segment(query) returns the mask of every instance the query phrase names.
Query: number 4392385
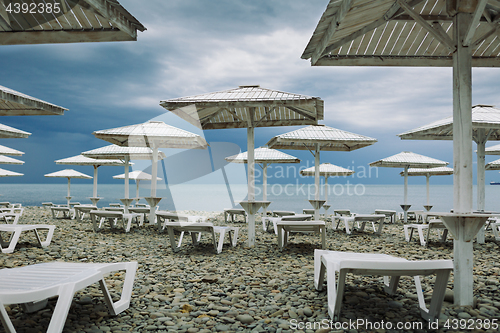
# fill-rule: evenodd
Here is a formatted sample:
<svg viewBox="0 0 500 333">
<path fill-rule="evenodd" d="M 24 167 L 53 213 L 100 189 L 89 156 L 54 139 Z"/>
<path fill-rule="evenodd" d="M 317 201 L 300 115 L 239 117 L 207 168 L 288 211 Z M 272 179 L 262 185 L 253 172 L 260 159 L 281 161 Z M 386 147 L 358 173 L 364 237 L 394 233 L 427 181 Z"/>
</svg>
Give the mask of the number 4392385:
<svg viewBox="0 0 500 333">
<path fill-rule="evenodd" d="M 51 2 L 43 3 L 45 2 L 39 3 L 32 3 L 16 2 L 12 2 L 14 3 L 9 3 L 6 9 L 7 12 L 12 14 L 17 14 L 21 13 L 26 14 L 53 14 L 51 13 L 57 14 L 61 13 L 60 3 L 49 3 Z"/>
</svg>

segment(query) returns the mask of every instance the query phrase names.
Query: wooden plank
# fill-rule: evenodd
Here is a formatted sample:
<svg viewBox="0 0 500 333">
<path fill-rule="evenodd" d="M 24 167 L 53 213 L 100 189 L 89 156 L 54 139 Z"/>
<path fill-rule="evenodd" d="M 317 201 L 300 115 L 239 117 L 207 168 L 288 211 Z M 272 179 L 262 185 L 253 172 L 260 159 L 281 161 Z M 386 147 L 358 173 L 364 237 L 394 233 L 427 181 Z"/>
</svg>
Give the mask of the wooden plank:
<svg viewBox="0 0 500 333">
<path fill-rule="evenodd" d="M 329 57 L 327 56 L 320 58 L 315 66 L 393 66 L 416 67 L 452 67 L 452 60 L 451 56 L 446 57 L 412 56 L 383 56 L 360 55 L 356 56 L 335 56 Z M 500 67 L 500 60 L 498 57 L 482 58 L 472 58 L 472 67 Z"/>
<path fill-rule="evenodd" d="M 104 30 L 94 31 L 21 31 L 14 33 L 6 32 L 0 33 L 0 45 L 10 45 L 33 44 L 60 43 L 91 42 L 129 41 L 134 40 L 128 35 L 118 30 L 108 31 Z"/>
<path fill-rule="evenodd" d="M 477 6 L 473 14 L 472 19 L 470 23 L 464 38 L 462 42 L 464 46 L 469 46 L 472 40 L 477 28 L 479 24 L 479 21 L 483 13 L 488 0 L 478 0 Z"/>
<path fill-rule="evenodd" d="M 108 1 L 104 0 L 86 0 L 86 1 L 94 11 L 108 20 L 113 24 L 113 26 L 128 34 L 135 39 L 137 34 L 137 30 L 136 26 L 133 26 L 131 22 L 123 15 L 111 5 Z"/>
<path fill-rule="evenodd" d="M 102 26 L 94 27 L 92 26 L 87 18 L 87 17 L 83 11 L 83 8 L 80 6 L 75 6 L 77 7 L 73 8 L 73 12 L 80 25 L 81 25 L 84 30 L 96 29 L 100 29 L 101 27 Z"/>
</svg>

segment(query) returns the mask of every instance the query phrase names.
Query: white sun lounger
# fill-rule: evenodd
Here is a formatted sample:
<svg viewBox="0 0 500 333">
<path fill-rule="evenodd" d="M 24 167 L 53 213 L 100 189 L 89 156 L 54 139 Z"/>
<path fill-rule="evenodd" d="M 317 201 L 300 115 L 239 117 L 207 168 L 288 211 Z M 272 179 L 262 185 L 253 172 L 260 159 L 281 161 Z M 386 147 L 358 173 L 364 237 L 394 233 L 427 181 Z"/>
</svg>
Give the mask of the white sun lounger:
<svg viewBox="0 0 500 333">
<path fill-rule="evenodd" d="M 326 249 L 326 223 L 323 221 L 283 221 L 283 220 L 276 223 L 277 231 L 278 248 L 282 251 L 287 244 L 290 232 L 313 233 L 318 233 L 321 235 L 321 239 L 322 249 Z"/>
<path fill-rule="evenodd" d="M 105 221 L 108 221 L 110 226 L 112 229 L 116 228 L 120 221 L 125 232 L 130 232 L 131 224 L 134 219 L 137 221 L 139 226 L 142 226 L 144 221 L 142 214 L 134 213 L 128 213 L 128 214 L 117 211 L 91 210 L 90 215 L 92 220 L 94 232 L 100 231 L 103 227 Z"/>
<path fill-rule="evenodd" d="M 75 214 L 75 212 L 74 208 L 71 208 L 66 205 L 57 206 L 55 205 L 50 207 L 52 214 L 53 218 L 55 219 L 59 217 L 60 213 L 62 213 L 62 218 L 65 219 L 73 219 Z"/>
<path fill-rule="evenodd" d="M 386 215 L 382 214 L 354 214 L 351 216 L 335 216 L 332 220 L 332 227 L 334 230 L 338 229 L 338 225 L 342 222 L 344 223 L 347 234 L 351 234 L 353 229 L 355 229 L 357 223 L 357 230 L 364 231 L 366 223 L 371 223 L 375 234 L 381 234 L 383 227 L 384 222 Z M 353 224 L 352 228 L 350 228 L 349 223 L 352 222 Z M 379 223 L 378 228 L 375 226 L 375 223 Z M 335 221 L 337 223 L 335 226 Z"/>
<path fill-rule="evenodd" d="M 440 219 L 433 219 L 424 224 L 408 224 L 404 225 L 405 240 L 410 243 L 414 230 L 416 229 L 418 233 L 421 245 L 424 246 L 428 246 L 430 233 L 432 229 L 441 229 L 442 233 L 440 240 L 441 243 L 445 243 L 448 232 L 448 230 L 444 224 Z M 427 230 L 425 237 L 424 235 L 424 229 Z"/>
<path fill-rule="evenodd" d="M 326 272 L 327 278 L 328 311 L 332 320 L 337 320 L 340 314 L 345 285 L 346 274 L 351 273 L 359 275 L 373 275 L 384 276 L 385 291 L 391 294 L 396 292 L 400 276 L 413 276 L 422 317 L 429 322 L 439 318 L 449 275 L 453 268 L 453 260 L 432 260 L 412 261 L 384 254 L 341 252 L 315 249 L 314 261 L 314 285 L 317 290 L 322 290 Z M 436 274 L 433 292 L 429 309 L 426 306 L 420 280 L 419 275 L 429 275 Z"/>
<path fill-rule="evenodd" d="M 85 216 L 85 214 L 89 214 L 90 217 L 90 211 L 99 209 L 94 205 L 77 205 L 75 206 L 74 207 L 76 220 L 81 223 Z"/>
<path fill-rule="evenodd" d="M 16 331 L 5 309 L 5 305 L 14 304 L 24 304 L 29 313 L 44 308 L 49 297 L 59 296 L 47 331 L 49 333 L 57 333 L 62 332 L 75 292 L 98 282 L 111 315 L 115 316 L 127 309 L 130 303 L 131 295 L 137 267 L 137 262 L 105 263 L 101 264 L 52 262 L 0 270 L 0 312 L 3 325 L 7 333 L 15 333 Z M 113 302 L 106 285 L 104 278 L 108 273 L 125 269 L 125 278 L 120 300 Z"/>
<path fill-rule="evenodd" d="M 235 248 L 237 242 L 239 227 L 219 226 L 215 226 L 209 222 L 165 222 L 165 226 L 167 230 L 172 248 L 174 252 L 178 252 L 180 249 L 180 244 L 176 246 L 174 231 L 187 232 L 191 232 L 192 241 L 194 246 L 198 245 L 199 239 L 196 235 L 196 233 L 207 233 L 211 234 L 215 251 L 218 254 L 222 252 L 224 238 L 226 233 L 227 233 L 230 239 L 231 246 Z M 219 234 L 218 241 L 215 234 Z"/>
<path fill-rule="evenodd" d="M 262 219 L 263 226 L 263 230 L 265 231 L 270 229 L 269 227 L 269 223 L 273 223 L 273 230 L 277 236 L 278 232 L 277 223 L 283 221 L 304 221 L 311 220 L 313 216 L 314 215 L 308 214 L 295 214 L 293 215 L 286 215 L 279 217 L 268 217 L 264 219 Z"/>
<path fill-rule="evenodd" d="M 158 220 L 158 228 L 161 233 L 165 230 L 165 223 L 170 222 L 206 222 L 207 217 L 203 216 L 181 214 L 173 212 L 163 211 L 157 211 L 156 216 Z M 183 233 L 181 236 L 182 237 Z"/>
<path fill-rule="evenodd" d="M 236 208 L 232 208 L 230 209 L 224 209 L 224 219 L 226 223 L 229 221 L 233 223 L 236 222 L 236 218 L 234 218 L 238 215 L 243 216 L 243 222 L 246 222 L 246 215 L 247 217 L 245 210 L 241 208 L 240 209 Z"/>
<path fill-rule="evenodd" d="M 27 231 L 33 231 L 37 239 L 38 243 L 41 247 L 45 247 L 49 245 L 53 236 L 55 225 L 35 224 L 37 225 L 0 225 L 0 248 L 3 253 L 13 253 L 22 232 Z M 47 230 L 47 236 L 44 242 L 40 237 L 38 231 L 41 230 Z M 6 232 L 10 233 L 9 241 L 4 241 L 1 236 L 1 232 Z"/>
</svg>

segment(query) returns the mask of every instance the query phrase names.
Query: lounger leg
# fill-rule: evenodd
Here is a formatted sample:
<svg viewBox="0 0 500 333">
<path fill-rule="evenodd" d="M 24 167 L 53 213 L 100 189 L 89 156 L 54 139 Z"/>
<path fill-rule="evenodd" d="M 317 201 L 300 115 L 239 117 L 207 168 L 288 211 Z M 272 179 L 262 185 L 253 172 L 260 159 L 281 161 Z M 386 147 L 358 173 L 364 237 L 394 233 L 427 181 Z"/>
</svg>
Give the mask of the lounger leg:
<svg viewBox="0 0 500 333">
<path fill-rule="evenodd" d="M 177 247 L 176 244 L 175 240 L 174 229 L 172 228 L 168 228 L 167 226 L 167 231 L 169 236 L 170 242 L 173 252 L 178 252 L 180 249 L 180 247 Z"/>
<path fill-rule="evenodd" d="M 46 247 L 49 245 L 50 245 L 52 237 L 53 237 L 54 229 L 56 228 L 50 227 L 46 227 L 48 228 L 46 228 L 44 227 L 39 229 L 47 229 L 48 231 L 45 241 L 42 241 L 37 230 L 38 229 L 33 229 L 34 232 L 40 246 L 41 247 Z"/>
<path fill-rule="evenodd" d="M 199 242 L 199 240 L 198 236 L 201 236 L 201 233 L 191 232 L 190 231 L 190 235 L 192 239 L 193 246 L 198 246 Z"/>
<path fill-rule="evenodd" d="M 283 250 L 283 231 L 284 231 L 282 227 L 280 226 L 278 226 L 277 228 L 277 232 L 278 238 L 277 236 L 278 246 L 279 250 Z"/>
<path fill-rule="evenodd" d="M 21 230 L 16 230 L 14 231 L 13 231 L 10 237 L 10 239 L 8 243 L 7 242 L 8 246 L 7 248 L 3 248 L 2 251 L 4 253 L 13 253 L 21 234 Z"/>
<path fill-rule="evenodd" d="M 93 226 L 93 228 L 94 232 L 100 231 L 99 230 L 99 228 L 97 224 L 96 217 L 95 215 L 91 214 L 91 218 Z"/>
<path fill-rule="evenodd" d="M 216 250 L 218 255 L 219 254 L 222 252 L 224 238 L 225 238 L 226 229 L 224 228 L 222 229 L 220 229 L 219 238 L 217 248 Z M 215 236 L 215 233 L 214 234 Z"/>
<path fill-rule="evenodd" d="M 427 238 L 424 238 L 423 231 L 424 225 L 418 225 L 417 228 L 418 233 L 421 245 L 424 246 L 426 246 L 428 243 L 428 235 L 427 233 Z"/>
<path fill-rule="evenodd" d="M 441 239 L 442 244 L 443 243 L 446 242 L 447 235 L 448 233 L 448 229 L 444 229 L 443 232 Z"/>
<path fill-rule="evenodd" d="M 449 270 L 443 270 L 437 272 L 437 274 L 435 282 L 430 305 L 429 310 L 425 309 L 425 303 L 423 308 L 421 305 L 421 313 L 422 317 L 428 321 L 431 321 L 439 318 L 440 314 L 440 310 L 442 306 L 444 299 L 446 288 L 450 272 Z"/>
<path fill-rule="evenodd" d="M 410 231 L 407 229 L 409 229 L 409 225 L 404 225 L 404 231 L 405 239 L 407 242 L 411 242 L 410 241 L 412 237 L 413 229 L 412 227 Z"/>
<path fill-rule="evenodd" d="M 176 246 L 180 247 L 182 243 L 183 237 L 185 232 L 183 230 L 180 235 L 179 242 L 178 240 L 178 245 Z"/>
<path fill-rule="evenodd" d="M 323 250 L 315 249 L 314 254 L 314 285 L 316 289 L 316 290 L 321 291 L 323 288 L 323 284 L 325 272 L 325 268 L 321 261 L 321 257 L 322 255 L 327 253 L 329 251 Z"/>
<path fill-rule="evenodd" d="M 345 270 L 341 270 L 338 273 L 338 279 L 336 282 L 336 274 L 333 263 L 326 263 L 327 284 L 327 288 L 328 308 L 329 314 L 332 320 L 337 320 L 339 316 L 341 308 L 342 301 L 345 288 L 345 280 L 346 274 Z M 322 264 L 325 265 L 325 264 L 322 260 Z"/>
<path fill-rule="evenodd" d="M 429 242 L 430 234 L 431 230 L 431 226 L 429 224 L 428 229 L 426 234 L 425 245 L 423 246 L 428 246 Z"/>
<path fill-rule="evenodd" d="M 0 303 L 0 313 L 1 317 L 0 318 L 4 328 L 8 333 L 16 333 L 16 331 L 11 321 L 5 308 L 4 304 Z"/>
<path fill-rule="evenodd" d="M 359 229 L 359 231 L 364 231 L 365 225 L 366 225 L 366 221 L 362 221 L 364 222 L 361 222 L 361 227 L 357 229 Z"/>
<path fill-rule="evenodd" d="M 100 286 L 105 300 L 106 305 L 107 305 L 111 315 L 115 316 L 127 309 L 129 306 L 133 287 L 133 283 L 135 278 L 137 267 L 137 263 L 125 263 L 124 270 L 125 268 L 125 279 L 123 285 L 121 294 L 121 298 L 117 302 L 113 303 L 105 282 L 104 278 L 99 281 Z M 118 268 L 114 270 L 120 270 L 123 268 Z"/>
<path fill-rule="evenodd" d="M 124 216 L 122 220 L 124 225 L 125 229 L 125 232 L 129 232 L 130 230 L 133 217 L 132 215 L 129 216 L 125 217 Z M 125 218 L 127 219 L 127 221 L 126 228 L 125 226 Z"/>
<path fill-rule="evenodd" d="M 349 228 L 349 219 L 345 218 L 344 219 L 343 218 L 346 230 L 346 234 L 351 234 L 351 230 Z M 353 221 L 353 229 L 354 227 L 354 219 Z"/>
<path fill-rule="evenodd" d="M 380 220 L 379 219 L 379 223 L 378 230 L 376 232 L 377 234 L 381 234 L 383 229 L 384 223 L 385 218 L 384 218 Z"/>
<path fill-rule="evenodd" d="M 499 229 L 500 223 L 491 223 L 490 225 L 493 233 L 494 235 L 495 240 L 499 241 L 500 239 Z"/>
<path fill-rule="evenodd" d="M 232 247 L 235 247 L 237 245 L 237 241 L 238 237 L 239 228 L 236 227 L 232 229 L 233 233 L 232 237 L 231 238 L 231 243 Z"/>
<path fill-rule="evenodd" d="M 51 319 L 48 327 L 47 332 L 62 332 L 65 324 L 66 320 L 71 304 L 75 292 L 74 288 L 74 284 L 66 284 L 62 285 L 59 291 L 58 299 Z"/>
<path fill-rule="evenodd" d="M 391 275 L 390 280 L 388 276 L 384 276 L 384 288 L 385 292 L 392 295 L 392 294 L 396 293 L 398 284 L 400 279 L 400 276 L 392 276 Z"/>
</svg>

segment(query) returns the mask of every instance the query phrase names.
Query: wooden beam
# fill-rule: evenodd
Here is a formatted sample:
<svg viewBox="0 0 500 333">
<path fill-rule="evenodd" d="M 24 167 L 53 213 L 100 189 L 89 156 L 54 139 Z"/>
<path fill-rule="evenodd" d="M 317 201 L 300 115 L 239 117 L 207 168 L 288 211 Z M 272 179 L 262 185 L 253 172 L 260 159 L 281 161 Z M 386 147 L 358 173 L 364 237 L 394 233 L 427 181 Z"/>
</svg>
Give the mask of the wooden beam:
<svg viewBox="0 0 500 333">
<path fill-rule="evenodd" d="M 446 34 L 442 28 L 440 30 L 437 26 L 441 27 L 440 23 L 433 24 L 432 26 L 428 23 L 403 0 L 397 0 L 397 2 L 405 11 L 409 15 L 421 26 L 444 45 L 445 45 L 452 54 L 456 49 L 452 39 Z"/>
<path fill-rule="evenodd" d="M 117 29 L 112 30 L 72 31 L 32 31 L 0 32 L 0 45 L 12 45 L 35 44 L 71 43 L 90 42 L 101 42 L 124 41 L 130 41 L 137 40 L 132 38 L 127 34 Z"/>
<path fill-rule="evenodd" d="M 2 28 L 3 29 L 7 31 L 11 31 L 12 29 L 8 15 L 5 5 L 5 0 L 0 0 L 0 25 Z"/>
<path fill-rule="evenodd" d="M 108 20 L 116 27 L 130 36 L 135 40 L 137 36 L 137 30 L 128 19 L 112 6 L 111 3 L 106 0 L 85 0 L 84 3 L 88 5 L 91 10 Z M 84 7 L 82 3 L 79 3 Z"/>
<path fill-rule="evenodd" d="M 489 0 L 479 0 L 479 1 L 475 10 L 473 14 L 472 19 L 468 28 L 465 34 L 464 39 L 461 44 L 466 47 L 469 46 L 476 31 L 479 23 L 479 21 L 483 14 L 486 5 L 488 1 Z"/>
<path fill-rule="evenodd" d="M 351 6 L 352 0 L 343 0 L 340 7 L 331 20 L 329 24 L 327 29 L 321 38 L 321 39 L 317 44 L 315 49 L 312 54 L 311 58 L 311 62 L 314 64 L 319 58 L 325 54 L 325 50 L 329 42 L 333 35 L 336 31 L 341 22 L 349 10 Z"/>
<path fill-rule="evenodd" d="M 326 56 L 319 59 L 315 66 L 393 66 L 416 67 L 452 67 L 452 56 L 446 56 L 441 57 L 431 56 L 371 56 L 358 55 L 354 56 Z M 472 67 L 500 67 L 500 58 L 496 57 L 480 58 L 482 57 L 472 57 Z"/>
<path fill-rule="evenodd" d="M 480 45 L 479 44 L 492 35 L 498 32 L 500 26 L 496 25 L 498 26 L 495 26 L 487 32 L 481 36 L 476 39 L 470 46 L 473 49 Z"/>
</svg>

